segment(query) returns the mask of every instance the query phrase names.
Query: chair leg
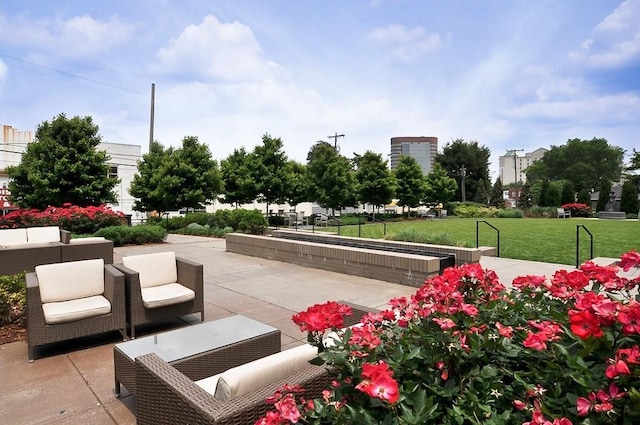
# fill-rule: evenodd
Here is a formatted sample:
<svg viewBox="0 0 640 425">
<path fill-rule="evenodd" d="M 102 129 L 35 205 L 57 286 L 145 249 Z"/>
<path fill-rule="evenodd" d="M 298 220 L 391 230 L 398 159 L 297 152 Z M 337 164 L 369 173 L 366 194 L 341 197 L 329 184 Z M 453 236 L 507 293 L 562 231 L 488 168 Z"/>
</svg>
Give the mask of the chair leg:
<svg viewBox="0 0 640 425">
<path fill-rule="evenodd" d="M 204 322 L 204 311 L 202 311 L 201 314 L 201 322 Z"/>
</svg>

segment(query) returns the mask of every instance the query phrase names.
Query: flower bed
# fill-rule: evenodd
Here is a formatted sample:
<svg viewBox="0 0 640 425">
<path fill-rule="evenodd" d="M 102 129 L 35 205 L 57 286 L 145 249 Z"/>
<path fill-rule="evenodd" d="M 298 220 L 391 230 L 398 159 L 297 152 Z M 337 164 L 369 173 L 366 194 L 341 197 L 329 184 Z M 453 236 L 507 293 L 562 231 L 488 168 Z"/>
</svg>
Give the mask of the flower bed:
<svg viewBox="0 0 640 425">
<path fill-rule="evenodd" d="M 334 384 L 319 399 L 305 400 L 303 388 L 288 385 L 267 401 L 275 408 L 256 423 L 262 425 L 300 423 L 325 424 L 506 424 L 549 425 L 592 424 L 640 424 L 640 304 L 632 296 L 640 282 L 640 276 L 631 279 L 618 276 L 618 267 L 602 267 L 588 261 L 576 272 L 559 271 L 550 279 L 540 276 L 524 276 L 514 280 L 512 289 L 505 288 L 494 273 L 474 264 L 447 269 L 444 274 L 429 279 L 412 297 L 392 299 L 388 310 L 365 316 L 358 326 L 342 330 L 344 315 L 349 314 L 349 307 L 332 302 L 314 306 L 294 316 L 294 320 L 320 350 L 318 362 L 324 363 L 335 376 Z M 622 256 L 620 267 L 625 271 L 640 267 L 640 254 L 633 251 Z"/>
</svg>

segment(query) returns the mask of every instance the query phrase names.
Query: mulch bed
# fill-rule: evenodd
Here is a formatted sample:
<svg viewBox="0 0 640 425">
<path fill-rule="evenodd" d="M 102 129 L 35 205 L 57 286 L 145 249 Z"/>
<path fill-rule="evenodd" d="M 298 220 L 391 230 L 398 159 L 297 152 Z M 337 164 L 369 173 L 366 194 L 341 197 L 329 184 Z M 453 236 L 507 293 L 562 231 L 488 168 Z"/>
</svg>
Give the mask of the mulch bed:
<svg viewBox="0 0 640 425">
<path fill-rule="evenodd" d="M 19 341 L 26 340 L 26 330 L 24 326 L 20 324 L 9 324 L 7 325 L 0 326 L 0 345 L 13 342 Z"/>
</svg>

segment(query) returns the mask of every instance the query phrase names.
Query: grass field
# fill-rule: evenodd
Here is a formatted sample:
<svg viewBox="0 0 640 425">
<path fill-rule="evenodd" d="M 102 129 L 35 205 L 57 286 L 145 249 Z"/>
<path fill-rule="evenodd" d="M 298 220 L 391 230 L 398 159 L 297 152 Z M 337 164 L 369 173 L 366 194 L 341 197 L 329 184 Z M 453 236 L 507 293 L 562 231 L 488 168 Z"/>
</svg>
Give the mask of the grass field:
<svg viewBox="0 0 640 425">
<path fill-rule="evenodd" d="M 583 225 L 593 236 L 593 257 L 618 257 L 631 249 L 640 250 L 640 221 L 606 220 L 573 218 L 569 219 L 527 218 L 516 219 L 500 218 L 491 218 L 485 220 L 500 230 L 500 256 L 506 258 L 520 259 L 572 265 L 576 263 L 576 233 L 579 228 L 580 242 L 579 263 L 588 260 L 590 256 L 590 239 L 588 233 L 578 225 Z M 400 222 L 390 222 L 386 224 L 386 231 L 388 235 L 407 229 L 426 234 L 446 234 L 451 240 L 463 242 L 472 247 L 476 247 L 476 226 L 479 228 L 479 246 L 497 246 L 497 233 L 485 223 L 477 223 L 479 219 L 449 217 L 445 220 L 415 220 Z M 370 238 L 383 238 L 383 224 L 375 223 L 360 226 L 361 237 Z M 345 236 L 358 236 L 358 226 L 341 226 L 340 233 Z M 337 227 L 326 229 L 337 232 Z"/>
</svg>

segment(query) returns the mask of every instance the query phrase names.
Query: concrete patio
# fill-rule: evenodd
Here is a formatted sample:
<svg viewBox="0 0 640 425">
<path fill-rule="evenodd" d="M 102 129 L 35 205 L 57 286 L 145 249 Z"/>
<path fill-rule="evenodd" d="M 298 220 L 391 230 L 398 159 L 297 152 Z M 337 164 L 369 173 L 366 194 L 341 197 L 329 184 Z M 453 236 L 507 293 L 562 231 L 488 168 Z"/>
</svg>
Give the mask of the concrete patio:
<svg viewBox="0 0 640 425">
<path fill-rule="evenodd" d="M 227 253 L 224 240 L 189 236 L 171 235 L 165 244 L 115 248 L 115 261 L 119 263 L 122 256 L 163 251 L 175 251 L 177 255 L 202 263 L 205 269 L 205 320 L 210 321 L 236 314 L 241 314 L 278 328 L 282 334 L 281 344 L 283 349 L 301 344 L 306 337 L 291 320 L 291 316 L 311 305 L 329 300 L 344 300 L 371 307 L 382 307 L 392 297 L 411 295 L 415 288 L 369 279 L 302 267 L 285 263 Z M 37 360 L 29 364 L 27 358 L 27 343 L 23 341 L 0 346 L 0 417 L 3 423 L 14 424 L 135 424 L 135 397 L 124 392 L 122 398 L 114 398 L 113 345 L 122 341 L 117 332 L 104 335 L 49 345 L 36 352 Z M 510 283 L 515 276 L 530 274 L 552 275 L 556 270 L 573 268 L 562 265 L 483 257 L 481 264 L 497 273 L 503 283 Z M 190 321 L 198 321 L 198 314 L 169 322 L 141 327 L 137 331 L 138 337 L 188 325 Z"/>
</svg>

